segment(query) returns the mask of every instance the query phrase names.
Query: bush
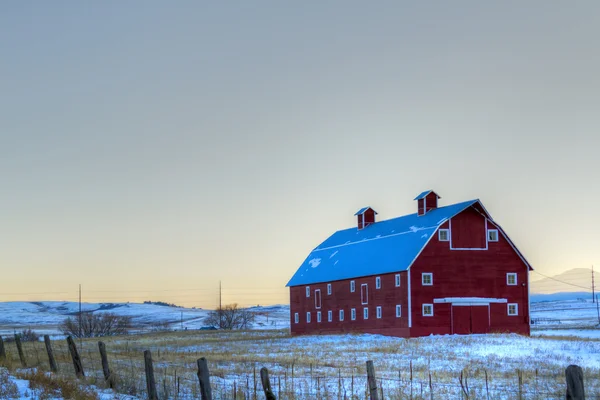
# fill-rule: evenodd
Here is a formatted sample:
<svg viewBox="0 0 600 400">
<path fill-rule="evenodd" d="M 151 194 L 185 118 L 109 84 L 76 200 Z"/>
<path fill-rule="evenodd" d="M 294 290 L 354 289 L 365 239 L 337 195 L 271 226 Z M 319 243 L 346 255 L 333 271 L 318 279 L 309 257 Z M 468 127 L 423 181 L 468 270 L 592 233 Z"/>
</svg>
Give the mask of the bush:
<svg viewBox="0 0 600 400">
<path fill-rule="evenodd" d="M 213 326 L 222 329 L 230 330 L 237 329 L 246 329 L 250 328 L 255 318 L 255 314 L 247 309 L 241 308 L 236 304 L 230 304 L 217 309 L 217 310 L 210 312 L 208 316 L 204 319 L 205 324 Z"/>
<path fill-rule="evenodd" d="M 39 341 L 39 335 L 34 331 L 30 329 L 27 329 L 22 331 L 19 335 L 22 342 L 32 342 Z"/>
<path fill-rule="evenodd" d="M 19 393 L 17 385 L 9 379 L 9 375 L 5 369 L 0 369 L 0 399 L 8 399 L 19 398 Z"/>
<path fill-rule="evenodd" d="M 89 313 L 85 313 L 81 315 L 81 328 L 78 317 L 69 317 L 63 321 L 59 328 L 63 334 L 78 338 L 82 337 L 86 338 L 93 337 L 114 336 L 127 334 L 131 324 L 131 317 L 125 316 L 120 316 L 110 313 L 101 313 L 97 314 Z"/>
</svg>

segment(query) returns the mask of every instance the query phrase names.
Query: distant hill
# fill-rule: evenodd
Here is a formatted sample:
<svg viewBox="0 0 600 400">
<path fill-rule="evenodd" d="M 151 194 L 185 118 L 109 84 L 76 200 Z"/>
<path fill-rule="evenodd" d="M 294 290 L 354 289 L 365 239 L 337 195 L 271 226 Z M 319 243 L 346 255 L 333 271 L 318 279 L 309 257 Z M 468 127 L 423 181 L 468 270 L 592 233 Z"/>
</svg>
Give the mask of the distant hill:
<svg viewBox="0 0 600 400">
<path fill-rule="evenodd" d="M 592 287 L 591 281 L 592 277 L 592 272 L 591 268 L 575 268 L 550 277 L 543 277 L 533 272 L 530 275 L 530 288 L 532 294 L 549 294 L 563 292 L 592 292 Z M 600 278 L 597 274 L 595 278 Z"/>
</svg>

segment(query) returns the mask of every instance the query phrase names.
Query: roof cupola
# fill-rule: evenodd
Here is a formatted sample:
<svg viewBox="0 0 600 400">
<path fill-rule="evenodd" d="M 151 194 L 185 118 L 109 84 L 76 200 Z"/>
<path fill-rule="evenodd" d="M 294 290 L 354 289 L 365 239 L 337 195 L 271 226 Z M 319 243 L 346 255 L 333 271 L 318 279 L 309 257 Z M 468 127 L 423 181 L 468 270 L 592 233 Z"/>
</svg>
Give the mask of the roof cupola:
<svg viewBox="0 0 600 400">
<path fill-rule="evenodd" d="M 417 196 L 414 200 L 418 200 L 418 215 L 420 216 L 424 215 L 428 212 L 438 207 L 438 199 L 441 197 L 431 190 L 423 192 Z"/>
<path fill-rule="evenodd" d="M 378 213 L 372 208 L 367 206 L 362 208 L 354 214 L 357 218 L 357 225 L 359 230 L 366 228 L 367 226 L 375 223 L 375 217 Z"/>
</svg>

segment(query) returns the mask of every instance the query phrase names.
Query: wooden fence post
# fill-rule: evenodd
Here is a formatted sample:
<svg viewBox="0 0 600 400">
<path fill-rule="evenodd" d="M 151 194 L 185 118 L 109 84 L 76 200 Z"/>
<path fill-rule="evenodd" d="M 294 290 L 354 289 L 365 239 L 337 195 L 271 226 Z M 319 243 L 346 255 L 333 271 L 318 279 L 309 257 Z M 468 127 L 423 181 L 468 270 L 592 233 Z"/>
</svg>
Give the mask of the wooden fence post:
<svg viewBox="0 0 600 400">
<path fill-rule="evenodd" d="M 20 360 L 23 367 L 27 367 L 26 359 L 25 358 L 22 348 L 22 346 L 19 334 L 15 333 L 14 335 L 17 348 Z"/>
<path fill-rule="evenodd" d="M 72 337 L 68 335 L 67 339 L 68 347 L 73 362 L 75 373 L 78 378 L 84 377 L 85 375 L 81 360 L 77 350 L 76 345 Z"/>
<path fill-rule="evenodd" d="M 197 375 L 199 380 L 200 385 L 201 399 L 204 400 L 212 400 L 212 391 L 210 383 L 210 375 L 208 367 L 206 358 L 203 357 L 197 360 L 198 371 Z"/>
<path fill-rule="evenodd" d="M 583 379 L 583 373 L 582 368 L 576 365 L 570 365 L 565 369 L 567 387 L 566 394 L 566 400 L 585 400 L 584 386 Z"/>
<path fill-rule="evenodd" d="M 276 398 L 272 391 L 270 382 L 269 377 L 268 370 L 266 367 L 262 367 L 260 371 L 261 381 L 263 388 L 265 394 L 266 400 L 276 400 Z"/>
<path fill-rule="evenodd" d="M 370 360 L 366 362 L 367 373 L 368 377 L 368 385 L 370 396 L 370 400 L 378 400 L 378 394 L 376 380 L 374 367 L 373 362 L 374 361 Z"/>
<path fill-rule="evenodd" d="M 6 354 L 3 340 L 1 336 L 0 337 L 0 361 L 5 360 L 6 358 Z"/>
<path fill-rule="evenodd" d="M 105 344 L 101 341 L 99 341 L 98 344 L 101 357 L 102 368 L 105 381 L 111 389 L 114 389 L 114 380 L 111 374 L 109 366 L 106 352 L 106 348 Z"/>
<path fill-rule="evenodd" d="M 56 363 L 51 345 L 51 343 L 49 335 L 44 335 L 44 339 L 45 345 L 47 352 L 51 371 L 55 373 L 58 371 L 58 367 Z"/>
<path fill-rule="evenodd" d="M 145 369 L 148 397 L 149 400 L 158 400 L 154 375 L 151 354 L 150 350 L 146 350 L 144 353 Z"/>
</svg>

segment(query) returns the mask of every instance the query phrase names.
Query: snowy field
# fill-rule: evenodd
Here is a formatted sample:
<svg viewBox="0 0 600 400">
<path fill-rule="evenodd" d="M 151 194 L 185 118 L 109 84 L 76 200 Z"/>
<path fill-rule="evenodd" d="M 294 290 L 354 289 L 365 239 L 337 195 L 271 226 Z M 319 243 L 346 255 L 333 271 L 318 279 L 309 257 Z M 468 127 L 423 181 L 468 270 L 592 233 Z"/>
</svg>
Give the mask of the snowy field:
<svg viewBox="0 0 600 400">
<path fill-rule="evenodd" d="M 201 309 L 172 307 L 150 304 L 124 303 L 82 303 L 82 312 L 105 313 L 109 312 L 120 316 L 130 316 L 136 332 L 148 332 L 160 330 L 195 330 L 206 326 L 204 320 L 210 311 Z M 32 329 L 41 335 L 48 334 L 54 337 L 60 337 L 59 325 L 68 317 L 76 316 L 79 309 L 78 303 L 72 302 L 0 302 L 0 335 L 7 336 L 12 335 L 15 330 Z M 258 307 L 249 308 L 257 314 L 253 329 L 276 329 L 289 327 L 289 306 L 276 306 Z"/>
<path fill-rule="evenodd" d="M 374 361 L 379 386 L 385 399 L 426 398 L 433 392 L 434 398 L 461 398 L 460 373 L 467 378 L 470 398 L 511 399 L 518 397 L 518 374 L 522 376 L 522 399 L 555 399 L 564 397 L 564 369 L 571 364 L 583 366 L 588 398 L 600 398 L 600 333 L 596 304 L 582 298 L 532 303 L 532 337 L 507 334 L 473 335 L 468 336 L 450 335 L 408 339 L 369 335 L 289 336 L 289 307 L 283 306 L 253 308 L 257 315 L 256 329 L 240 332 L 202 331 L 208 310 L 179 308 L 142 304 L 83 304 L 83 310 L 131 316 L 140 334 L 105 339 L 111 367 L 119 382 L 119 392 L 129 399 L 146 398 L 143 351 L 151 349 L 160 398 L 199 399 L 195 363 L 200 356 L 208 359 L 215 399 L 232 399 L 234 388 L 238 399 L 253 398 L 255 389 L 260 391 L 259 371 L 262 366 L 269 368 L 272 386 L 278 399 L 337 399 L 338 394 L 347 399 L 364 399 L 366 391 L 365 362 Z M 72 366 L 66 345 L 56 328 L 64 318 L 77 312 L 78 304 L 61 302 L 21 303 L 0 303 L 0 331 L 5 338 L 12 336 L 13 330 L 31 328 L 54 335 L 53 344 L 62 376 L 72 378 Z M 96 340 L 83 340 L 80 351 L 86 371 L 86 383 L 94 386 L 99 399 L 113 399 L 111 392 L 104 389 Z M 24 343 L 28 365 L 43 371 L 48 369 L 44 343 Z M 15 378 L 14 374 L 9 379 L 17 384 L 21 398 L 34 398 L 26 380 Z M 13 343 L 5 343 L 14 370 L 19 360 Z M 168 326 L 168 331 L 157 331 L 152 325 Z"/>
<path fill-rule="evenodd" d="M 151 350 L 160 397 L 190 399 L 199 397 L 195 363 L 200 356 L 208 359 L 215 399 L 231 399 L 235 388 L 240 399 L 253 397 L 255 376 L 263 366 L 269 369 L 273 387 L 278 399 L 301 399 L 336 398 L 339 392 L 349 398 L 364 399 L 366 387 L 365 361 L 373 359 L 379 384 L 386 399 L 407 398 L 412 391 L 414 398 L 429 398 L 430 389 L 436 398 L 460 398 L 461 389 L 458 379 L 462 370 L 467 379 L 471 398 L 515 399 L 519 370 L 523 378 L 523 399 L 554 399 L 564 397 L 564 369 L 572 363 L 584 367 L 588 398 L 600 397 L 600 340 L 557 337 L 527 337 L 511 334 L 472 335 L 468 336 L 450 335 L 408 339 L 395 338 L 376 335 L 339 335 L 290 337 L 286 330 L 260 330 L 239 332 L 197 331 L 158 333 L 105 339 L 112 369 L 119 379 L 121 392 L 137 398 L 145 398 L 143 350 Z M 96 340 L 83 340 L 81 352 L 88 383 L 102 387 L 101 369 Z M 47 369 L 43 343 L 26 343 L 26 355 L 29 364 L 41 369 Z M 64 340 L 55 340 L 53 344 L 62 375 L 73 377 L 72 366 Z M 13 343 L 7 343 L 7 350 L 14 362 L 18 360 Z"/>
</svg>

